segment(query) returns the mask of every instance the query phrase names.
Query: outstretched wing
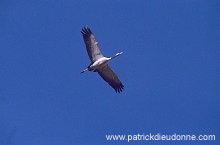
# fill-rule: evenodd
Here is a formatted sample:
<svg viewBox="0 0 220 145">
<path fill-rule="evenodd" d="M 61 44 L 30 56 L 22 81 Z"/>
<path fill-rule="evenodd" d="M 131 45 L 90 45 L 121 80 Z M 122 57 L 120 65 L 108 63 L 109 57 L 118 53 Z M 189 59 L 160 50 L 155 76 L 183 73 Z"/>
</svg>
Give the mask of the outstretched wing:
<svg viewBox="0 0 220 145">
<path fill-rule="evenodd" d="M 123 84 L 121 82 L 118 78 L 117 75 L 113 72 L 109 66 L 110 65 L 107 65 L 101 68 L 97 69 L 98 74 L 107 82 L 108 82 L 108 83 L 111 87 L 115 89 L 116 93 L 118 93 L 122 92 L 122 91 L 124 88 Z"/>
<path fill-rule="evenodd" d="M 96 41 L 94 36 L 90 28 L 87 26 L 88 27 L 84 27 L 81 32 L 83 35 L 84 40 L 86 47 L 88 55 L 92 63 L 99 59 L 100 58 L 104 57 L 103 56 L 98 45 L 98 42 Z"/>
</svg>

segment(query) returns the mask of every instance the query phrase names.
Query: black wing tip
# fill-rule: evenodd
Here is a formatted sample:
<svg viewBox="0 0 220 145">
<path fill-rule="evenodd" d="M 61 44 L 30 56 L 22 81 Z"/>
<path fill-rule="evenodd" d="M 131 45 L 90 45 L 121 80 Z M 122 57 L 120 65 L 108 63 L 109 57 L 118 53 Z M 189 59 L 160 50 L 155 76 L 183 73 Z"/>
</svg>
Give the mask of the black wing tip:
<svg viewBox="0 0 220 145">
<path fill-rule="evenodd" d="M 90 27 L 87 26 L 81 29 L 83 30 L 81 32 L 83 35 L 84 36 L 92 34 L 92 32 L 90 28 Z"/>
<path fill-rule="evenodd" d="M 121 84 L 114 88 L 116 92 L 116 93 L 120 93 L 124 90 L 124 86 L 121 82 Z"/>
</svg>

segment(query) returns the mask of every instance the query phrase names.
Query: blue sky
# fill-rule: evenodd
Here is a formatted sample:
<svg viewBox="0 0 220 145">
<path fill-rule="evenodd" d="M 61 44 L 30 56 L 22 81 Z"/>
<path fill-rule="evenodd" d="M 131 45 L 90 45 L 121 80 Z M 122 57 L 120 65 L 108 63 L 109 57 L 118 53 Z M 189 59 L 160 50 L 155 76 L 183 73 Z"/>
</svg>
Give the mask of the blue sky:
<svg viewBox="0 0 220 145">
<path fill-rule="evenodd" d="M 132 0 L 124 1 L 114 0 L 110 1 L 104 0 L 19 0 L 1 0 L 0 5 L 0 117 L 0 145 L 89 145 L 93 144 L 100 145 L 106 144 L 117 145 L 129 144 L 133 145 L 156 144 L 185 144 L 214 145 L 219 144 L 220 128 L 220 88 L 220 2 L 216 0 L 169 0 L 165 1 L 159 0 Z M 126 90 L 122 93 L 116 94 L 112 88 L 96 73 L 88 72 L 82 74 L 78 73 L 90 64 L 82 37 L 80 32 L 81 28 L 87 25 L 91 27 L 104 55 L 110 57 L 123 50 L 121 55 L 108 63 L 123 83 Z M 157 133 L 166 134 L 213 134 L 217 136 L 217 141 L 135 141 L 128 143 L 124 141 L 106 141 L 105 134 L 139 134 Z"/>
</svg>

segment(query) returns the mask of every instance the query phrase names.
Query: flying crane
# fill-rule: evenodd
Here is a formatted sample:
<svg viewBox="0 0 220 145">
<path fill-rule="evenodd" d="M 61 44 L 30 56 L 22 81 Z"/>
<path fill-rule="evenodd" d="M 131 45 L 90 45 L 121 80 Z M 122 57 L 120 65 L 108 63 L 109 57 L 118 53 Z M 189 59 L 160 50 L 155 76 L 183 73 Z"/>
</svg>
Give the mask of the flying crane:
<svg viewBox="0 0 220 145">
<path fill-rule="evenodd" d="M 112 57 L 108 58 L 103 56 L 98 45 L 98 43 L 95 38 L 90 28 L 87 26 L 88 27 L 84 27 L 81 32 L 82 33 L 88 55 L 91 61 L 91 64 L 84 70 L 79 73 L 84 73 L 85 71 L 89 71 L 98 72 L 99 75 L 114 89 L 115 89 L 116 93 L 121 93 L 124 88 L 123 84 L 121 82 L 117 76 L 111 69 L 108 64 L 109 61 L 114 58 L 122 54 L 123 52 L 118 53 Z"/>
</svg>

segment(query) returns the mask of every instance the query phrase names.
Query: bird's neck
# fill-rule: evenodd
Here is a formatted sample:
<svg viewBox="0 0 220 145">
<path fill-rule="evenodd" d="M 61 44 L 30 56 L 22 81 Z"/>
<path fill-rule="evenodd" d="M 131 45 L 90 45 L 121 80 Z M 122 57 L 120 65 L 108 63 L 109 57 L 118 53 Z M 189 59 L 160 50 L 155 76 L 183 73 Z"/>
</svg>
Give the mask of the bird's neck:
<svg viewBox="0 0 220 145">
<path fill-rule="evenodd" d="M 118 56 L 119 55 L 116 55 L 112 57 L 110 58 L 112 59 Z"/>
</svg>

